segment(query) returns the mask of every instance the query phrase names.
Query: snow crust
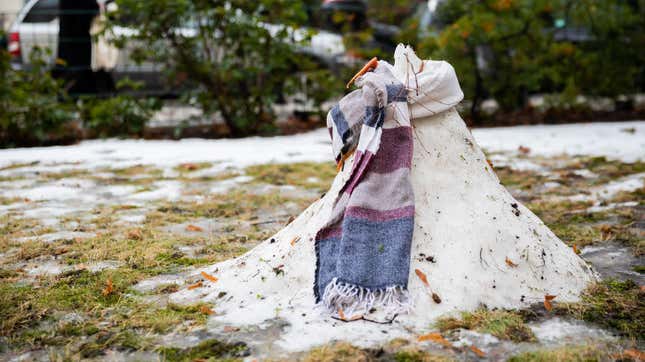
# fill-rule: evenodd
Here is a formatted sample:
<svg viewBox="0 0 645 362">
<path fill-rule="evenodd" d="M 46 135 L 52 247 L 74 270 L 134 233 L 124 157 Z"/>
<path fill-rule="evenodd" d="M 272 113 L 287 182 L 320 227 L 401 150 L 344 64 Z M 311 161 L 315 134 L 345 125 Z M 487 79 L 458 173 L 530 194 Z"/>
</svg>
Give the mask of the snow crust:
<svg viewBox="0 0 645 362">
<path fill-rule="evenodd" d="M 254 137 L 242 139 L 222 139 L 218 140 L 186 139 L 177 141 L 165 140 L 121 140 L 113 139 L 84 141 L 77 145 L 12 149 L 0 150 L 0 168 L 17 163 L 41 162 L 37 165 L 0 171 L 0 175 L 11 174 L 28 170 L 33 171 L 44 170 L 52 172 L 51 166 L 44 168 L 43 164 L 61 164 L 60 169 L 110 167 L 115 168 L 132 166 L 139 164 L 169 167 L 188 162 L 218 162 L 210 171 L 219 171 L 231 166 L 242 167 L 253 164 L 311 161 L 328 161 L 332 158 L 329 137 L 326 129 L 320 129 L 302 134 L 273 137 Z M 645 121 L 607 123 L 584 123 L 560 125 L 543 125 L 472 129 L 472 133 L 479 145 L 489 152 L 518 152 L 519 146 L 528 147 L 532 155 L 554 156 L 562 154 L 602 156 L 627 162 L 645 159 Z M 521 167 L 529 169 L 534 167 L 528 164 Z"/>
</svg>

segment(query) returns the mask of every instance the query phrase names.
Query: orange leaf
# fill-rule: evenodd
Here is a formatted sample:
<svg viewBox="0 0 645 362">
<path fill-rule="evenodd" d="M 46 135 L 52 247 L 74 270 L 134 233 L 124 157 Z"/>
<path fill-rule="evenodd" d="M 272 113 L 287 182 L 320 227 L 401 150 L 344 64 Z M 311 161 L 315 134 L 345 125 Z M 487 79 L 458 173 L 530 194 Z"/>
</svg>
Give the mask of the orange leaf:
<svg viewBox="0 0 645 362">
<path fill-rule="evenodd" d="M 202 270 L 201 274 L 204 278 L 212 282 L 217 282 L 218 280 L 218 278 L 207 273 L 203 271 Z"/>
<path fill-rule="evenodd" d="M 346 320 L 346 318 L 342 309 L 343 308 L 338 308 L 338 314 L 340 319 L 342 320 Z"/>
<path fill-rule="evenodd" d="M 640 351 L 635 349 L 627 349 L 623 351 L 623 355 L 631 358 L 637 361 L 641 361 L 645 360 L 645 352 Z"/>
<path fill-rule="evenodd" d="M 574 243 L 572 247 L 575 254 L 579 254 L 581 253 L 579 249 L 577 248 L 576 244 L 575 245 Z"/>
<path fill-rule="evenodd" d="M 183 163 L 185 164 L 181 164 L 180 167 L 185 170 L 190 171 L 196 170 L 200 167 L 199 166 L 193 163 Z"/>
<path fill-rule="evenodd" d="M 142 240 L 143 238 L 143 236 L 141 230 L 137 229 L 131 229 L 133 230 L 129 230 L 126 234 L 126 236 L 128 239 L 137 240 Z"/>
<path fill-rule="evenodd" d="M 197 232 L 202 232 L 203 230 L 204 229 L 196 225 L 190 224 L 186 226 L 186 231 Z"/>
<path fill-rule="evenodd" d="M 300 239 L 300 238 L 301 237 L 297 236 L 293 238 L 290 243 L 292 245 L 290 246 L 294 246 Z"/>
<path fill-rule="evenodd" d="M 544 298 L 544 306 L 547 311 L 551 311 L 553 307 L 552 306 L 551 300 L 553 300 L 556 296 L 547 294 Z"/>
<path fill-rule="evenodd" d="M 207 306 L 206 305 L 202 305 L 200 309 L 200 310 L 203 314 L 210 315 L 214 314 L 214 311 Z"/>
<path fill-rule="evenodd" d="M 547 295 L 549 294 L 545 295 L 545 300 L 551 301 L 552 300 L 556 298 L 556 296 L 554 295 Z"/>
<path fill-rule="evenodd" d="M 507 257 L 505 259 L 506 264 L 511 267 L 516 267 L 519 265 L 517 264 L 512 261 Z"/>
<path fill-rule="evenodd" d="M 186 289 L 191 290 L 202 287 L 203 285 L 204 284 L 200 281 L 196 283 L 189 286 L 187 287 L 189 288 Z"/>
<path fill-rule="evenodd" d="M 431 341 L 437 343 L 438 343 L 447 347 L 452 347 L 452 344 L 448 341 L 439 333 L 431 333 L 423 335 L 422 335 L 418 337 L 418 341 L 420 342 L 427 341 Z"/>
<path fill-rule="evenodd" d="M 107 279 L 105 288 L 102 291 L 103 296 L 107 296 L 113 293 L 114 289 L 113 284 L 111 279 Z"/>
<path fill-rule="evenodd" d="M 522 146 L 521 145 L 518 147 L 518 151 L 522 154 L 526 154 L 525 155 L 530 153 L 531 151 L 532 150 L 528 147 Z"/>
<path fill-rule="evenodd" d="M 223 328 L 224 333 L 225 332 L 234 332 L 239 331 L 239 328 L 238 327 L 226 326 Z"/>
<path fill-rule="evenodd" d="M 426 276 L 421 270 L 417 269 L 415 269 L 415 272 L 418 277 L 423 283 L 425 285 L 428 287 L 429 287 L 429 284 Z"/>
<path fill-rule="evenodd" d="M 484 352 L 478 348 L 474 345 L 472 345 L 469 347 L 471 351 L 477 355 L 478 357 L 483 358 L 486 356 L 485 352 Z"/>
</svg>

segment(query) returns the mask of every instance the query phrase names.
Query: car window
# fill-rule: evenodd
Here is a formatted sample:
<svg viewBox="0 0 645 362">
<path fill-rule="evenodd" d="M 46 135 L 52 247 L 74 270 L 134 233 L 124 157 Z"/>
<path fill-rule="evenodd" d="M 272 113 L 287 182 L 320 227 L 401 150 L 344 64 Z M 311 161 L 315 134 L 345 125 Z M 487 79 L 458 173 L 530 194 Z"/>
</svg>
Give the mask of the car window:
<svg viewBox="0 0 645 362">
<path fill-rule="evenodd" d="M 59 0 L 40 0 L 34 5 L 25 17 L 23 21 L 25 23 L 48 23 L 58 18 L 59 6 Z"/>
</svg>

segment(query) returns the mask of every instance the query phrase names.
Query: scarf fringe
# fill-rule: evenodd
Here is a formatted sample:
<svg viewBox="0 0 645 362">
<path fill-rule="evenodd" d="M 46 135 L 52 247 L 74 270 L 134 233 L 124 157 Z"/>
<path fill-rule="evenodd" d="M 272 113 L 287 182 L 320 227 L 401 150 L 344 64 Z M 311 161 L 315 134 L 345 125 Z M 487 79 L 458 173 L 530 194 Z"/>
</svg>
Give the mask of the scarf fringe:
<svg viewBox="0 0 645 362">
<path fill-rule="evenodd" d="M 373 308 L 379 312 L 385 312 L 386 315 L 393 316 L 410 312 L 412 309 L 412 300 L 408 290 L 400 286 L 393 286 L 385 288 L 375 289 L 370 289 L 339 281 L 335 277 L 325 288 L 321 301 L 324 308 L 330 313 L 334 315 L 338 315 L 340 309 L 345 318 L 350 319 L 372 313 Z"/>
</svg>

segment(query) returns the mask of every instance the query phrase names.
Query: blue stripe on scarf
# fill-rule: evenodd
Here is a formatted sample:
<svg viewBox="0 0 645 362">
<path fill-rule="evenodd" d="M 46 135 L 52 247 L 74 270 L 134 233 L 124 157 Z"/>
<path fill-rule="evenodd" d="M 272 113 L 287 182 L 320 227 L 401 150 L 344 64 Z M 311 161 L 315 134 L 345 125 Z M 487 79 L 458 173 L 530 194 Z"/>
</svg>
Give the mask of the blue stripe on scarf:
<svg viewBox="0 0 645 362">
<path fill-rule="evenodd" d="M 407 287 L 411 241 L 414 225 L 414 217 L 406 217 L 383 222 L 375 222 L 347 216 L 343 221 L 343 229 L 342 236 L 332 237 L 318 241 L 316 250 L 319 263 L 317 273 L 317 301 L 323 294 L 325 288 L 334 277 L 338 277 L 339 281 L 367 288 L 379 289 L 394 286 L 400 286 Z"/>
<path fill-rule="evenodd" d="M 364 117 L 363 124 L 368 126 L 378 128 L 382 127 L 385 117 L 384 110 L 381 108 L 373 106 L 368 106 L 370 107 L 365 107 L 365 113 Z"/>
<path fill-rule="evenodd" d="M 343 113 L 340 109 L 340 105 L 338 104 L 331 109 L 331 115 L 332 119 L 341 138 L 344 144 L 351 135 L 351 130 L 348 125 L 348 123 Z"/>
<path fill-rule="evenodd" d="M 386 87 L 388 100 L 387 101 L 388 104 L 394 102 L 407 102 L 407 92 L 403 84 L 387 84 Z"/>
</svg>

